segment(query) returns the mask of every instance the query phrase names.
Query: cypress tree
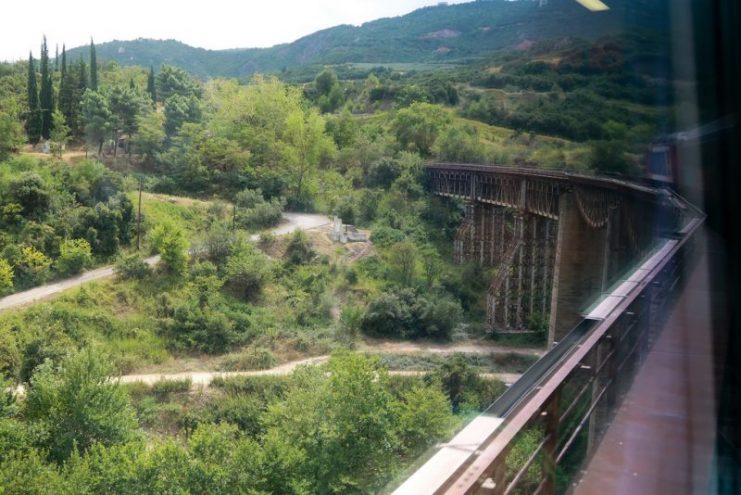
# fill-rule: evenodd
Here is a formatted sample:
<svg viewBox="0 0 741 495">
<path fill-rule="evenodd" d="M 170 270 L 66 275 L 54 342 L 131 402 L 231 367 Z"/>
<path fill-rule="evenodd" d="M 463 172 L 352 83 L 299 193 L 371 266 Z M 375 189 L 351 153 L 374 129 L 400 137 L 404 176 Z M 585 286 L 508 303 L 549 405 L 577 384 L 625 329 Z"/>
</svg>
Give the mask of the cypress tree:
<svg viewBox="0 0 741 495">
<path fill-rule="evenodd" d="M 40 69 L 41 79 L 41 87 L 39 95 L 39 99 L 42 123 L 41 128 L 41 137 L 48 140 L 53 126 L 52 120 L 53 108 L 54 110 L 53 96 L 52 75 L 49 69 L 49 59 L 46 38 L 44 35 L 41 51 Z"/>
<path fill-rule="evenodd" d="M 81 96 L 89 86 L 88 82 L 87 67 L 81 55 L 78 64 L 78 75 L 77 79 L 78 85 L 78 89 Z"/>
<path fill-rule="evenodd" d="M 58 44 L 56 44 L 55 47 L 55 59 L 54 72 L 59 72 L 60 69 L 59 64 L 59 55 Z"/>
<path fill-rule="evenodd" d="M 96 54 L 94 42 L 91 37 L 90 50 L 90 78 L 89 85 L 92 90 L 97 91 L 98 89 L 97 64 Z"/>
<path fill-rule="evenodd" d="M 79 101 L 76 77 L 72 66 L 67 67 L 66 48 L 63 44 L 61 63 L 61 77 L 58 96 L 58 107 L 73 135 L 76 134 L 78 127 Z"/>
<path fill-rule="evenodd" d="M 68 108 L 70 112 L 70 117 L 65 116 L 67 119 L 67 123 L 70 128 L 72 135 L 77 138 L 83 137 L 84 131 L 81 116 L 81 102 L 83 95 L 88 87 L 88 69 L 81 55 L 74 69 L 70 69 L 70 98 Z"/>
<path fill-rule="evenodd" d="M 147 87 L 147 91 L 151 98 L 153 103 L 156 104 L 157 98 L 155 79 L 155 76 L 153 66 L 150 66 L 150 71 L 148 76 Z"/>
<path fill-rule="evenodd" d="M 28 76 L 27 85 L 28 111 L 26 123 L 26 131 L 30 143 L 34 145 L 39 142 L 41 135 L 41 115 L 39 109 L 39 96 L 38 92 L 35 65 L 32 53 L 29 53 Z"/>
</svg>

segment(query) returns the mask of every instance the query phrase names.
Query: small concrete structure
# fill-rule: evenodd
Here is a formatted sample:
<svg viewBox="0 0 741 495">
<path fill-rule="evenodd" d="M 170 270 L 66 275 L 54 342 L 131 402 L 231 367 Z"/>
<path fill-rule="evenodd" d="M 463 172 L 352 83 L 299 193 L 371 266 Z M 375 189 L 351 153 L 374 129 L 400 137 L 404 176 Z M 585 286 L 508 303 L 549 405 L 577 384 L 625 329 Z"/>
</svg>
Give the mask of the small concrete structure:
<svg viewBox="0 0 741 495">
<path fill-rule="evenodd" d="M 332 241 L 344 244 L 348 242 L 365 242 L 369 240 L 365 233 L 361 232 L 353 225 L 344 225 L 341 218 L 335 216 L 333 223 L 332 229 L 329 236 Z"/>
</svg>

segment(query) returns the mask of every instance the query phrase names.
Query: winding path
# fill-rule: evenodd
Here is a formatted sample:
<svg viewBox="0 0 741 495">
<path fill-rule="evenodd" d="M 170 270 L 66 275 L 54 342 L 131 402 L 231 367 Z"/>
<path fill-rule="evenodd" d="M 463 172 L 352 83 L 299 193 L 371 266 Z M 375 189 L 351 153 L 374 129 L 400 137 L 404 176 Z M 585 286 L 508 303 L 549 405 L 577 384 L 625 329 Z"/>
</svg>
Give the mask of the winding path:
<svg viewBox="0 0 741 495">
<path fill-rule="evenodd" d="M 329 355 L 319 356 L 285 363 L 271 369 L 232 372 L 214 371 L 191 371 L 175 373 L 157 373 L 124 375 L 120 377 L 120 383 L 143 383 L 150 385 L 163 381 L 191 380 L 191 387 L 196 386 L 208 387 L 215 378 L 226 378 L 244 376 L 279 376 L 291 374 L 298 367 L 304 365 L 317 365 L 325 363 L 329 359 Z M 513 384 L 521 375 L 514 373 L 485 373 L 478 374 L 483 378 L 500 380 L 507 384 Z M 417 376 L 424 375 L 428 371 L 410 370 L 390 370 L 389 375 L 406 376 Z"/>
<path fill-rule="evenodd" d="M 10 295 L 0 299 L 0 312 L 25 306 L 50 298 L 70 289 L 81 286 L 86 283 L 114 276 L 114 265 L 109 265 L 96 269 L 87 271 L 75 277 L 57 281 Z M 272 231 L 276 235 L 283 235 L 298 230 L 309 230 L 330 224 L 331 220 L 325 215 L 298 213 L 284 213 L 284 221 Z M 151 266 L 157 264 L 160 259 L 159 254 L 144 259 Z M 259 239 L 259 235 L 254 235 L 250 238 L 254 240 Z"/>
</svg>

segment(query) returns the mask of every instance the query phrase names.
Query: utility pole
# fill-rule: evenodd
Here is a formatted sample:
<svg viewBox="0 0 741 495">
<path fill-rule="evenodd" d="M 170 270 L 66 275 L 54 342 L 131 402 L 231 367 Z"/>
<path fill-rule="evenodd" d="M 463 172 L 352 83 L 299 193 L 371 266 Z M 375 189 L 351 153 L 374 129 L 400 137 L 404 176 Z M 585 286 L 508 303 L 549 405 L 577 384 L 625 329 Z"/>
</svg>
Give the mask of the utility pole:
<svg viewBox="0 0 741 495">
<path fill-rule="evenodd" d="M 140 249 L 141 227 L 141 215 L 142 199 L 143 179 L 141 176 L 139 179 L 139 191 L 138 206 L 137 229 L 137 251 L 141 250 Z"/>
<path fill-rule="evenodd" d="M 236 202 L 233 206 L 232 226 L 232 231 L 236 230 L 236 208 L 237 210 Z"/>
</svg>

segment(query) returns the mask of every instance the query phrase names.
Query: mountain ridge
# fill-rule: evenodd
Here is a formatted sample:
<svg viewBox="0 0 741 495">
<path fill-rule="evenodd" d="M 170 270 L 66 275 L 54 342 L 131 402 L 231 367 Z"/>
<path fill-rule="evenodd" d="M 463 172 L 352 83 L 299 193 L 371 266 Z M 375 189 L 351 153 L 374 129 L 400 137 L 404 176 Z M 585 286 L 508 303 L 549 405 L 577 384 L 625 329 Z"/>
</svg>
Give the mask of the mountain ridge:
<svg viewBox="0 0 741 495">
<path fill-rule="evenodd" d="M 596 13 L 587 11 L 572 0 L 554 0 L 543 6 L 532 0 L 489 0 L 450 5 L 442 4 L 420 8 L 403 16 L 382 18 L 356 26 L 344 24 L 320 30 L 289 43 L 280 44 L 267 48 L 234 48 L 219 50 L 193 47 L 176 40 L 158 40 L 142 38 L 126 41 L 116 40 L 96 45 L 98 61 L 113 60 L 122 65 L 159 66 L 163 64 L 176 65 L 199 77 L 245 77 L 257 72 L 277 72 L 298 66 L 355 63 L 455 63 L 479 58 L 490 52 L 548 38 L 575 37 L 591 39 L 618 32 L 628 27 L 655 29 L 660 21 L 655 3 L 648 0 L 613 0 L 609 11 Z M 82 46 L 67 51 L 70 57 L 87 56 L 87 47 Z"/>
</svg>

